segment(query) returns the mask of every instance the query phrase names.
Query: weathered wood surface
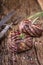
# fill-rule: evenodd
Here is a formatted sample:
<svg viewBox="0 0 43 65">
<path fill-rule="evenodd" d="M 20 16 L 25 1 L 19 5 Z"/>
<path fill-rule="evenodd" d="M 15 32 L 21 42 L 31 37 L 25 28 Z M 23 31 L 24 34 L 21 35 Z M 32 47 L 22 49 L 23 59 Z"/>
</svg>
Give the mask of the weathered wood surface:
<svg viewBox="0 0 43 65">
<path fill-rule="evenodd" d="M 43 11 L 43 0 L 38 0 L 39 3 L 41 8 L 42 8 Z"/>
<path fill-rule="evenodd" d="M 31 50 L 28 50 L 28 51 L 19 54 L 14 54 L 14 53 L 12 53 L 8 50 L 7 38 L 5 38 L 4 40 L 2 40 L 2 43 L 0 42 L 1 44 L 0 44 L 0 65 L 39 65 L 38 61 L 37 61 L 36 54 L 35 54 L 35 51 L 33 47 Z M 18 0 L 18 3 L 16 4 L 17 5 L 17 4 L 21 4 L 19 5 L 19 9 L 17 10 L 17 13 L 14 18 L 15 19 L 15 17 L 21 16 L 23 18 L 23 17 L 26 17 L 31 15 L 37 12 L 41 11 L 40 6 L 38 4 L 36 0 Z M 36 43 L 38 41 L 38 43 L 40 42 L 40 44 L 37 44 L 35 45 L 37 49 L 37 54 L 38 54 L 38 57 L 41 64 L 41 65 L 43 65 L 43 36 L 40 39 L 39 38 L 36 39 Z M 15 6 L 11 6 L 13 10 L 13 8 L 15 8 Z M 41 19 L 40 20 L 43 23 L 43 21 Z M 12 0 L 10 2 L 13 2 L 14 0 L 12 1 Z M 11 10 L 11 8 L 8 9 Z M 16 1 L 17 1 L 17 0 Z M 5 10 L 6 11 L 6 10 Z M 41 42 L 40 41 L 41 41 Z M 42 43 L 41 43 L 42 42 Z M 40 53 L 41 52 L 41 53 Z"/>
</svg>

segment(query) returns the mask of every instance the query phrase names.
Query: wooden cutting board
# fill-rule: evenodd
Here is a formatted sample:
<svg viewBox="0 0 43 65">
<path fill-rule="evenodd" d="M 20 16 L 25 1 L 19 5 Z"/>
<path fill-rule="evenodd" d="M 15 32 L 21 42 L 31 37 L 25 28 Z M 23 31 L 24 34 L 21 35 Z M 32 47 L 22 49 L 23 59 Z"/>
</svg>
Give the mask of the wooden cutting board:
<svg viewBox="0 0 43 65">
<path fill-rule="evenodd" d="M 37 62 L 36 54 L 34 48 L 32 48 L 32 49 L 19 54 L 15 54 L 10 52 L 10 50 L 8 50 L 7 40 L 7 36 L 5 39 L 3 39 L 0 45 L 0 65 L 39 65 L 38 60 Z M 17 14 L 13 17 L 21 16 L 22 17 L 26 17 L 31 15 L 37 12 L 42 11 L 39 5 L 36 0 L 18 0 L 18 1 L 19 2 L 15 5 L 20 4 L 20 6 L 18 10 L 17 9 Z M 42 48 L 43 43 L 43 37 L 39 38 L 41 39 L 37 38 L 39 39 L 35 39 L 38 43 L 36 46 L 37 50 L 38 48 L 37 52 L 39 60 L 41 64 L 42 65 L 43 65 L 43 49 L 42 51 L 43 47 Z M 14 3 L 15 0 L 11 1 L 13 0 L 8 0 L 10 1 L 9 5 L 8 3 L 6 4 L 7 6 L 8 4 L 7 9 L 11 10 L 11 7 L 13 9 L 15 7 L 17 6 L 13 6 L 13 3 L 12 6 L 8 6 L 11 5 L 12 1 Z M 43 20 L 41 18 L 40 20 L 40 24 L 42 22 L 43 24 Z M 40 45 L 39 42 L 40 40 L 42 43 L 41 42 L 42 45 Z M 17 2 L 17 0 L 16 0 L 15 4 Z M 15 27 L 16 29 L 17 25 L 16 27 L 14 26 L 12 27 Z M 10 8 L 9 9 L 9 7 L 10 7 Z M 6 11 L 6 10 L 5 9 L 5 11 Z M 41 52 L 41 53 L 40 54 L 40 52 Z"/>
</svg>

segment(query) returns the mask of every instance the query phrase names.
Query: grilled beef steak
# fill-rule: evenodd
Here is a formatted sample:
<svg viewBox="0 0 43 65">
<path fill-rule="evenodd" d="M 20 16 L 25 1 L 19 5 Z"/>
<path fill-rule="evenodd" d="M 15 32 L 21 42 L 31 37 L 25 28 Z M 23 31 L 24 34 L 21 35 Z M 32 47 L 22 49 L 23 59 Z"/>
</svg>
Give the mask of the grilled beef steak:
<svg viewBox="0 0 43 65">
<path fill-rule="evenodd" d="M 19 28 L 20 31 L 25 33 L 31 36 L 33 36 L 37 37 L 38 36 L 39 37 L 42 33 L 43 29 L 41 28 L 40 24 L 32 24 L 32 22 L 28 20 L 25 20 L 21 22 L 20 21 Z"/>
<path fill-rule="evenodd" d="M 33 44 L 32 37 L 28 37 L 30 36 L 23 34 L 25 33 L 21 33 L 17 31 L 15 32 L 16 31 L 11 31 L 13 32 L 9 32 L 11 33 L 9 34 L 7 42 L 10 50 L 13 52 L 20 52 L 25 51 L 32 48 Z"/>
</svg>

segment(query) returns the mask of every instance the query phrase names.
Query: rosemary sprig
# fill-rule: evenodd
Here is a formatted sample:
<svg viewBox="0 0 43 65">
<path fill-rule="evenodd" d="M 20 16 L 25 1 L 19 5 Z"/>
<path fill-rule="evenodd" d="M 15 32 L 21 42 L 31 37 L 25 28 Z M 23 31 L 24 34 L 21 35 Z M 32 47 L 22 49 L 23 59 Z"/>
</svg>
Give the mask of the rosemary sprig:
<svg viewBox="0 0 43 65">
<path fill-rule="evenodd" d="M 27 18 L 27 19 L 36 18 L 42 16 L 43 16 L 43 11 L 41 12 L 37 12 L 39 13 L 34 14 Z"/>
<path fill-rule="evenodd" d="M 23 33 L 21 33 L 19 37 L 22 39 L 26 38 L 25 37 L 25 34 Z"/>
<path fill-rule="evenodd" d="M 37 23 L 37 21 L 39 17 L 35 18 L 32 22 L 32 24 Z"/>
</svg>

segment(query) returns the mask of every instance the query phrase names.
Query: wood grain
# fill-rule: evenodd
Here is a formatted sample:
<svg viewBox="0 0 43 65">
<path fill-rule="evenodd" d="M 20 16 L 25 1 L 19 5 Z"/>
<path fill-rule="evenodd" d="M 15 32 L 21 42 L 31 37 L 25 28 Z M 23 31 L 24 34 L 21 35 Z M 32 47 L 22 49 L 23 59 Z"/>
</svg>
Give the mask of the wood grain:
<svg viewBox="0 0 43 65">
<path fill-rule="evenodd" d="M 3 39 L 0 45 L 0 65 L 39 65 L 37 61 L 36 55 L 34 49 L 33 47 L 32 49 L 22 53 L 18 54 L 11 53 L 9 49 L 8 51 L 9 47 L 8 49 L 7 38 L 7 37 L 4 39 Z M 41 11 L 40 7 L 37 2 L 36 0 L 18 0 L 20 2 L 18 2 L 16 1 L 15 4 L 17 2 L 16 6 L 17 5 L 20 4 L 20 6 L 18 10 L 17 9 L 17 13 L 14 17 L 14 18 L 18 16 L 25 17 L 26 19 L 26 17 L 31 15 L 37 12 Z M 41 62 L 40 60 L 41 65 L 43 65 L 43 61 L 42 63 L 43 59 L 43 58 L 39 58 L 41 57 L 39 56 L 40 52 L 39 53 L 40 50 L 38 49 L 41 49 L 41 52 L 42 53 L 43 46 L 42 49 L 41 48 L 41 46 L 37 46 L 38 50 L 37 51 L 39 59 L 41 59 Z M 8 4 L 6 4 L 8 10 L 11 10 L 12 7 L 12 9 L 16 7 L 12 5 L 11 4 L 11 2 L 15 1 L 15 0 L 11 1 L 13 0 L 9 0 L 10 2 L 10 4 L 6 3 Z M 16 28 L 18 26 L 13 26 L 13 28 Z M 42 40 L 43 42 L 43 38 L 41 38 Z M 43 21 L 43 20 L 41 20 L 39 21 Z M 8 6 L 10 5 L 11 5 L 12 6 Z M 43 57 L 43 55 L 41 56 Z M 5 11 L 6 11 L 6 10 L 5 9 Z M 10 21 L 11 21 L 11 20 L 10 19 Z M 43 43 L 42 42 L 42 44 L 43 44 Z"/>
<path fill-rule="evenodd" d="M 39 3 L 42 10 L 43 10 L 43 0 L 38 0 Z"/>
</svg>

